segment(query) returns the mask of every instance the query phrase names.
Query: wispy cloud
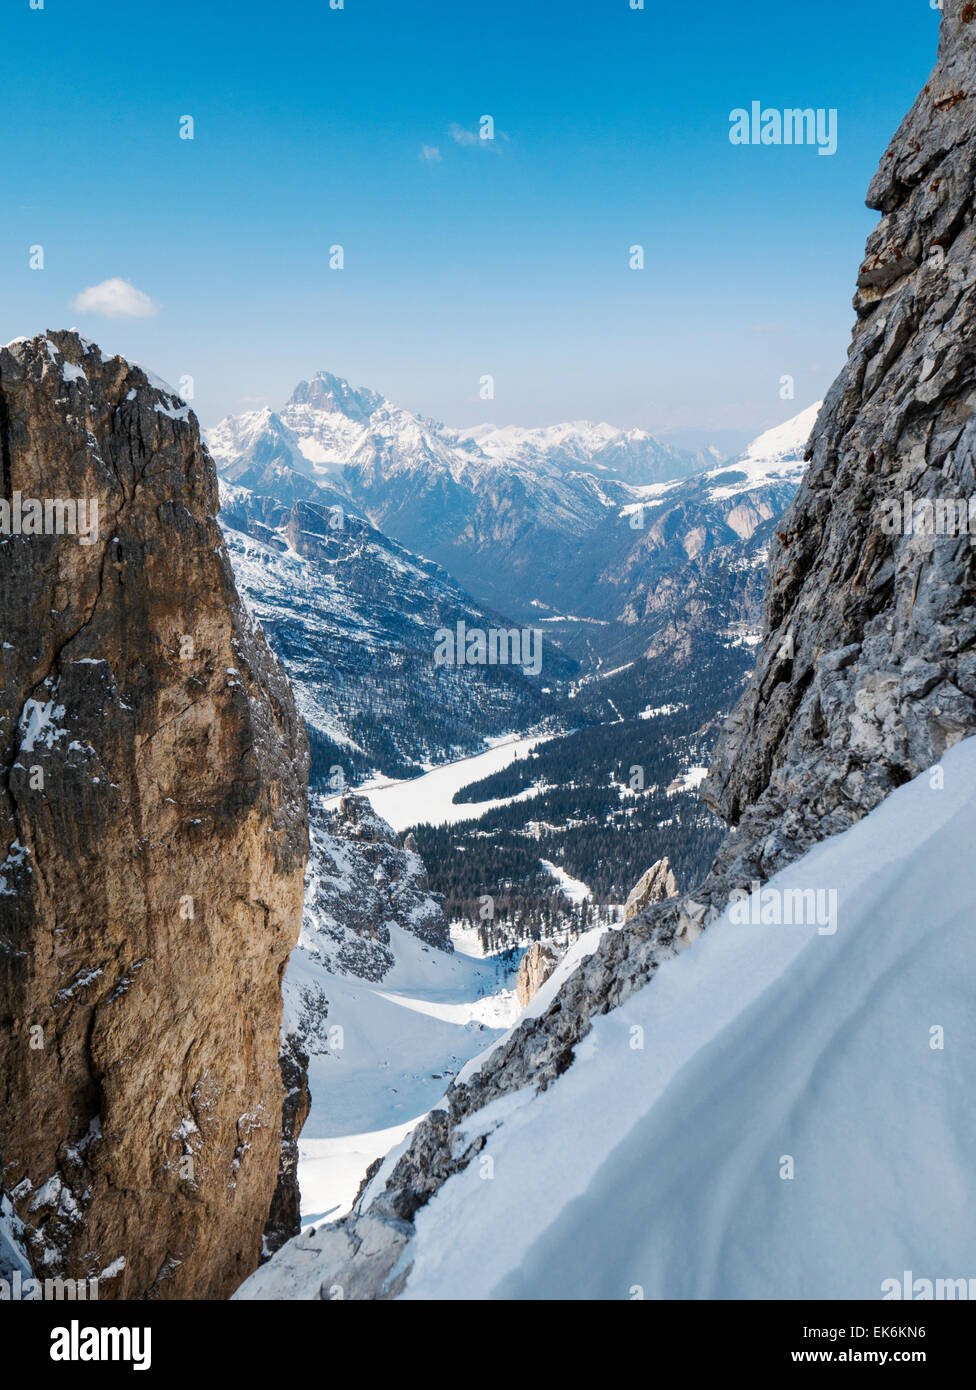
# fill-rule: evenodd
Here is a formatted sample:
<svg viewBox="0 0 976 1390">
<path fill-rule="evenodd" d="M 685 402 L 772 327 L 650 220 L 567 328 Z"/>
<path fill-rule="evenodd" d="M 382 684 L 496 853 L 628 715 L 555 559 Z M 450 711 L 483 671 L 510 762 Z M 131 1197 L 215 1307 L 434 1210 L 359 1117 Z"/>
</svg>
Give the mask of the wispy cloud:
<svg viewBox="0 0 976 1390">
<path fill-rule="evenodd" d="M 453 121 L 449 127 L 449 133 L 452 140 L 457 144 L 463 146 L 471 146 L 489 142 L 481 142 L 477 131 L 470 131 Z"/>
<path fill-rule="evenodd" d="M 132 317 L 150 317 L 159 313 L 159 307 L 149 296 L 124 279 L 113 277 L 83 290 L 72 302 L 72 307 L 82 312 L 100 314 L 111 318 Z"/>
<path fill-rule="evenodd" d="M 502 144 L 508 144 L 511 138 L 506 131 L 495 128 L 493 117 L 486 115 L 481 117 L 478 128 L 470 130 L 453 121 L 448 128 L 449 137 L 461 147 L 477 147 L 483 150 L 499 152 Z"/>
<path fill-rule="evenodd" d="M 425 144 L 421 146 L 420 160 L 424 162 L 441 162 L 441 153 L 438 147 Z"/>
</svg>

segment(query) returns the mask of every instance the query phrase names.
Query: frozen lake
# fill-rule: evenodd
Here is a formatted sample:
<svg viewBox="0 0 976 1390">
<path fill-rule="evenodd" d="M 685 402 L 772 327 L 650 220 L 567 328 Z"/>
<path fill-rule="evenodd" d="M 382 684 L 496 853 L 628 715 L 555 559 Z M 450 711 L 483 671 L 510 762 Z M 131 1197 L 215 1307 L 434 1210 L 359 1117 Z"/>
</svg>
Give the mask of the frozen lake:
<svg viewBox="0 0 976 1390">
<path fill-rule="evenodd" d="M 475 803 L 454 804 L 452 798 L 458 790 L 508 766 L 554 735 L 512 736 L 499 740 L 484 752 L 437 767 L 418 777 L 401 781 L 378 780 L 358 787 L 357 791 L 367 796 L 376 812 L 399 834 L 412 825 L 424 822 L 435 825 L 453 824 L 476 818 L 493 809 L 531 798 L 535 793 L 535 788 L 528 788 L 517 796 Z M 327 804 L 335 804 L 339 798 L 332 798 Z"/>
</svg>

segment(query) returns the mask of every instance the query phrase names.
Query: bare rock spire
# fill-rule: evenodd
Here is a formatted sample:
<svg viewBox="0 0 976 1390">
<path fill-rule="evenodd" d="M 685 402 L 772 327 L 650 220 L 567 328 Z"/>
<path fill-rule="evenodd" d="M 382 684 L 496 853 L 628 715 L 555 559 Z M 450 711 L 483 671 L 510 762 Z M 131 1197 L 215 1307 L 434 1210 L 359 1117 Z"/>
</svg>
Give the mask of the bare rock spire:
<svg viewBox="0 0 976 1390">
<path fill-rule="evenodd" d="M 2 689 L 0 695 L 0 1151 L 3 1185 L 24 1225 L 24 1243 L 36 1274 L 101 1279 L 99 1297 L 224 1297 L 255 1267 L 279 1167 L 283 1089 L 278 1060 L 282 972 L 299 930 L 306 848 L 306 742 L 286 679 L 239 602 L 217 522 L 216 472 L 189 407 L 139 368 L 70 333 L 52 333 L 0 349 L 5 534 L 0 537 Z M 32 499 L 41 505 L 41 529 L 27 523 Z M 80 534 L 81 503 L 97 523 Z"/>
</svg>

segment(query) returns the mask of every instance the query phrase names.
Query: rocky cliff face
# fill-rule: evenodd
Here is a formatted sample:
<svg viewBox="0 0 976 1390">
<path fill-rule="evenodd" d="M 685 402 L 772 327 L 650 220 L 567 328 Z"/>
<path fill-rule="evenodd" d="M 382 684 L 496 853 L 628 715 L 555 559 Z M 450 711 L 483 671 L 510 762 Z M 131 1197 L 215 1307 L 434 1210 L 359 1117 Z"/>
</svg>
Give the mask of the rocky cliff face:
<svg viewBox="0 0 976 1390">
<path fill-rule="evenodd" d="M 738 829 L 720 856 L 721 877 L 765 877 L 818 839 L 846 828 L 901 784 L 938 761 L 944 751 L 976 727 L 976 589 L 972 535 L 900 534 L 891 524 L 893 502 L 904 512 L 904 498 L 968 500 L 976 494 L 974 459 L 976 233 L 971 215 L 976 153 L 976 12 L 971 5 L 951 4 L 945 12 L 938 65 L 896 136 L 869 190 L 868 204 L 883 214 L 869 240 L 854 302 L 858 317 L 847 365 L 829 393 L 811 441 L 811 466 L 793 504 L 782 520 L 771 555 L 765 639 L 754 678 L 718 747 L 705 798 Z"/>
<path fill-rule="evenodd" d="M 976 6 L 946 0 L 937 67 L 885 156 L 868 198 L 882 214 L 858 278 L 857 324 L 847 366 L 828 395 L 811 441 L 809 473 L 784 521 L 771 562 L 765 638 L 755 673 L 713 763 L 707 797 L 735 825 L 711 873 L 694 894 L 647 906 L 620 931 L 608 933 L 563 985 L 548 1011 L 526 1019 L 417 1129 L 408 1148 L 372 1177 L 351 1217 L 292 1246 L 322 1278 L 321 1296 L 396 1297 L 407 1277 L 413 1217 L 449 1177 L 471 1162 L 487 1142 L 486 1126 L 465 1124 L 471 1114 L 513 1089 L 551 1085 L 573 1061 L 573 1049 L 596 1015 L 610 1011 L 647 982 L 659 963 L 689 943 L 728 900 L 730 891 L 782 868 L 810 845 L 861 818 L 895 787 L 937 760 L 952 743 L 976 731 L 976 610 L 971 537 L 888 533 L 884 505 L 893 498 L 965 499 L 976 494 L 973 460 L 976 359 L 972 330 L 976 273 L 972 204 L 976 156 Z"/>
<path fill-rule="evenodd" d="M 0 862 L 0 1163 L 35 1272 L 101 1278 L 101 1297 L 225 1297 L 255 1265 L 278 1173 L 283 1091 L 278 1057 L 282 975 L 301 923 L 307 748 L 287 682 L 239 601 L 218 525 L 216 474 L 189 409 L 139 368 L 69 333 L 54 333 L 0 349 L 1 537 Z M 97 502 L 97 524 L 84 536 L 68 533 L 61 508 L 62 534 L 35 533 L 25 523 L 29 499 Z"/>
</svg>

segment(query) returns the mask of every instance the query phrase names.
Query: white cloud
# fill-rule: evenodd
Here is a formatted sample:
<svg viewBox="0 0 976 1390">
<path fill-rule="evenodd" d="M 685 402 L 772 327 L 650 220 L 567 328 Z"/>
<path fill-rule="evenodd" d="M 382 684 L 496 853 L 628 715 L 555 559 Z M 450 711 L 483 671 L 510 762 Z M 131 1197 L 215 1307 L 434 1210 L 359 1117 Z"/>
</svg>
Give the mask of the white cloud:
<svg viewBox="0 0 976 1390">
<path fill-rule="evenodd" d="M 464 146 L 478 145 L 480 138 L 478 133 L 470 131 L 461 126 L 457 122 L 452 122 L 449 128 L 449 133 L 452 139 L 458 144 Z"/>
<path fill-rule="evenodd" d="M 441 153 L 438 147 L 424 144 L 421 148 L 420 159 L 425 162 L 441 162 Z"/>
<path fill-rule="evenodd" d="M 72 307 L 82 312 L 101 314 L 111 318 L 128 317 L 148 317 L 156 315 L 160 310 L 150 297 L 127 281 L 115 276 L 93 286 L 85 288 L 72 303 Z"/>
</svg>

